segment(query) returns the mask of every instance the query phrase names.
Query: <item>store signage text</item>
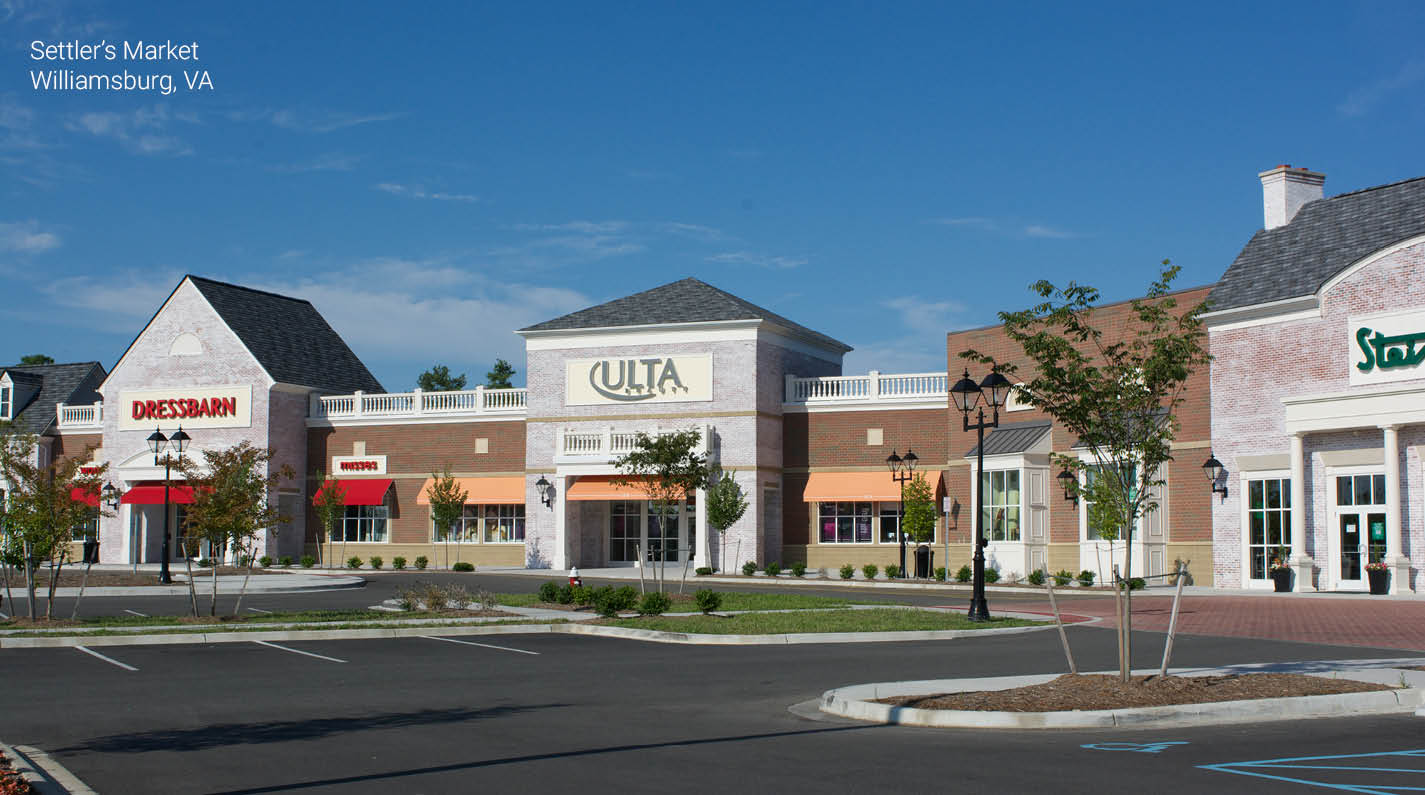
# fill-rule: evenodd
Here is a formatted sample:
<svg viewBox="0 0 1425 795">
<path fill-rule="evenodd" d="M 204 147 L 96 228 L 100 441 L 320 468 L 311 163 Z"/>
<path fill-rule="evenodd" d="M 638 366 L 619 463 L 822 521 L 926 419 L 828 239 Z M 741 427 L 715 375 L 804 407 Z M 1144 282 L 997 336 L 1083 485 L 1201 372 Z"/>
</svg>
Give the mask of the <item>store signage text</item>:
<svg viewBox="0 0 1425 795">
<path fill-rule="evenodd" d="M 119 430 L 151 430 L 157 425 L 165 427 L 182 425 L 185 429 L 204 428 L 250 427 L 252 418 L 252 386 L 244 384 L 145 390 L 122 390 L 118 397 Z"/>
<path fill-rule="evenodd" d="M 332 456 L 332 473 L 337 475 L 350 474 L 385 474 L 387 466 L 386 455 L 378 456 Z"/>
<path fill-rule="evenodd" d="M 1425 311 L 1387 313 L 1350 318 L 1347 326 L 1350 335 L 1349 382 L 1354 385 L 1392 382 L 1425 378 L 1425 331 Z"/>
<path fill-rule="evenodd" d="M 173 398 L 158 400 L 133 400 L 131 408 L 131 415 L 134 420 L 155 419 L 176 419 L 210 417 L 228 417 L 237 415 L 237 397 L 217 397 L 215 398 Z"/>
<path fill-rule="evenodd" d="M 644 356 L 568 361 L 567 404 L 584 405 L 602 403 L 680 402 L 711 400 L 711 357 L 706 355 L 694 356 Z"/>
<path fill-rule="evenodd" d="M 1401 367 L 1412 367 L 1425 361 L 1425 331 L 1396 335 L 1388 337 L 1376 330 L 1372 337 L 1372 328 L 1362 326 L 1356 333 L 1356 340 L 1365 360 L 1357 364 L 1357 368 L 1363 372 L 1370 372 L 1372 368 L 1389 369 Z"/>
</svg>

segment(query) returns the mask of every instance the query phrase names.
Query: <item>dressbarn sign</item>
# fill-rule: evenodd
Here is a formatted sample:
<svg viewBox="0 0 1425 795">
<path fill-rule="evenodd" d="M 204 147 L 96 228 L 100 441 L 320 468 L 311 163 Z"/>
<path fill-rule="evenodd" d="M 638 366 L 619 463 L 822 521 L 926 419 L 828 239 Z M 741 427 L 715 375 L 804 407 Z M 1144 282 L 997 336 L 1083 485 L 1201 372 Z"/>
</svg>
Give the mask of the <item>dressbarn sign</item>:
<svg viewBox="0 0 1425 795">
<path fill-rule="evenodd" d="M 190 428 L 249 427 L 251 423 L 251 385 L 233 385 L 159 390 L 126 390 L 120 392 L 119 430 L 147 430 L 157 427 L 183 426 Z"/>
<path fill-rule="evenodd" d="M 566 361 L 566 405 L 692 402 L 712 401 L 712 361 L 710 355 L 670 356 L 645 355 L 632 357 L 574 360 Z"/>
</svg>

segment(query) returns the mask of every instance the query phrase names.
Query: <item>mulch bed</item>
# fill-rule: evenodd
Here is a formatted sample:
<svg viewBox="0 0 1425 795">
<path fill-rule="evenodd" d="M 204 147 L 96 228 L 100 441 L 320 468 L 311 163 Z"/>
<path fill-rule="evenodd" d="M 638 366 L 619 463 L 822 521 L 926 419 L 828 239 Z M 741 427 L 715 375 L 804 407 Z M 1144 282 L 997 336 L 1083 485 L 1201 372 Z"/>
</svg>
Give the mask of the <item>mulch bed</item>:
<svg viewBox="0 0 1425 795">
<path fill-rule="evenodd" d="M 277 623 L 288 623 L 287 619 L 278 621 L 260 620 L 261 616 L 243 615 L 235 617 L 229 614 L 219 615 L 215 617 L 207 615 L 206 597 L 200 596 L 200 610 L 205 612 L 200 618 L 189 615 L 165 617 L 162 623 L 176 625 L 202 625 L 247 624 L 255 626 Z M 74 627 L 101 628 L 97 625 L 80 620 L 60 618 L 50 621 L 42 619 L 31 621 L 26 617 L 15 616 L 8 621 L 0 622 L 5 630 L 50 629 Z M 425 616 L 429 618 L 467 618 L 474 617 L 519 618 L 521 615 L 498 610 L 448 610 L 440 612 L 439 616 Z M 326 623 L 335 624 L 376 623 L 404 618 L 400 613 L 381 614 L 372 612 L 370 619 L 341 619 L 322 622 L 292 618 L 289 623 Z M 42 602 L 38 610 L 43 611 Z"/>
<path fill-rule="evenodd" d="M 1114 675 L 1069 675 L 1042 684 L 1004 690 L 942 694 L 881 699 L 879 703 L 923 709 L 1024 712 L 1042 712 L 1130 708 L 1391 690 L 1389 686 L 1355 681 L 1296 674 L 1254 674 L 1195 677 L 1135 677 L 1132 684 L 1124 684 Z"/>
<path fill-rule="evenodd" d="M 87 587 L 124 587 L 160 585 L 157 572 L 145 572 L 90 571 L 87 581 Z M 85 578 L 82 566 L 65 566 L 60 575 L 58 587 L 80 587 Z M 48 568 L 41 568 L 36 574 L 37 591 L 41 593 L 48 592 L 50 577 Z M 174 578 L 174 584 L 184 584 L 186 575 L 185 567 L 180 563 L 171 564 L 171 573 Z M 22 573 L 12 571 L 10 579 L 12 588 L 17 594 L 24 589 L 24 578 Z M 218 569 L 219 575 L 223 577 L 244 575 L 247 569 L 225 566 Z M 212 570 L 195 567 L 193 572 L 195 579 L 212 578 Z M 253 576 L 277 574 L 255 567 L 252 572 Z"/>
<path fill-rule="evenodd" d="M 31 795 L 34 791 L 26 779 L 14 770 L 8 759 L 0 753 L 0 795 Z"/>
</svg>

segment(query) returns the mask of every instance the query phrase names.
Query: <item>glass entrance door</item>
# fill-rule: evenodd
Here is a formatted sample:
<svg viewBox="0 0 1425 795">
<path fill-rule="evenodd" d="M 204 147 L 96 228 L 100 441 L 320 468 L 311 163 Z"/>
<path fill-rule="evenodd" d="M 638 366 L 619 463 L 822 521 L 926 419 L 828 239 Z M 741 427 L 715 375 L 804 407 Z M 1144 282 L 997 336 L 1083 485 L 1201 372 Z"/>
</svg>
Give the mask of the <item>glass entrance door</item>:
<svg viewBox="0 0 1425 795">
<path fill-rule="evenodd" d="M 661 516 L 656 504 L 646 501 L 614 501 L 609 503 L 609 543 L 608 560 L 611 565 L 634 564 L 650 565 L 665 562 L 669 564 L 681 564 L 695 552 L 695 504 L 691 499 L 681 505 L 675 506 L 669 516 Z"/>
<path fill-rule="evenodd" d="M 1358 513 L 1340 514 L 1339 521 L 1339 554 L 1338 587 L 1361 587 L 1363 578 L 1363 569 L 1360 518 Z"/>
<path fill-rule="evenodd" d="M 1337 475 L 1334 508 L 1335 521 L 1331 541 L 1332 569 L 1337 590 L 1366 590 L 1365 563 L 1383 561 L 1386 551 L 1384 474 Z"/>
</svg>

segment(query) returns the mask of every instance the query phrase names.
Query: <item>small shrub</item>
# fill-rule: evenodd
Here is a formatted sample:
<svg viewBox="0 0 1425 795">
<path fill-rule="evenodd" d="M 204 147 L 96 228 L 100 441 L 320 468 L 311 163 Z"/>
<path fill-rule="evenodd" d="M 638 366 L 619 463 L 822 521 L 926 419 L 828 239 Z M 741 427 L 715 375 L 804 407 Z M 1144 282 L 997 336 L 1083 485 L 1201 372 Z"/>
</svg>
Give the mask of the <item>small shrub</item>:
<svg viewBox="0 0 1425 795">
<path fill-rule="evenodd" d="M 1027 579 L 1029 584 L 1037 586 L 1044 585 L 1045 577 L 1043 570 L 1035 570 L 1028 575 Z"/>
<path fill-rule="evenodd" d="M 839 572 L 840 577 L 844 580 L 851 580 L 854 576 L 855 569 L 853 565 L 848 563 L 840 567 Z"/>
<path fill-rule="evenodd" d="M 463 610 L 468 608 L 477 599 L 464 586 L 456 584 L 446 586 L 445 591 L 447 599 L 447 603 L 456 609 Z"/>
<path fill-rule="evenodd" d="M 235 563 L 238 568 L 247 568 L 252 565 L 253 557 L 249 554 L 244 554 L 237 557 Z"/>
<path fill-rule="evenodd" d="M 1086 569 L 1081 571 L 1076 579 L 1077 579 L 1081 586 L 1088 587 L 1092 586 L 1095 580 L 1095 572 Z"/>
<path fill-rule="evenodd" d="M 572 603 L 579 606 L 588 606 L 593 605 L 595 589 L 590 586 L 573 586 L 571 590 Z"/>
<path fill-rule="evenodd" d="M 998 582 L 1000 578 L 1000 574 L 998 570 L 992 568 L 986 567 L 984 573 L 984 579 L 986 583 L 993 583 Z"/>
<path fill-rule="evenodd" d="M 946 567 L 937 567 L 934 571 L 934 579 L 937 581 L 943 582 L 947 580 L 948 571 Z"/>
<path fill-rule="evenodd" d="M 592 602 L 595 610 L 601 617 L 612 618 L 617 616 L 619 609 L 614 588 L 610 586 L 604 586 L 592 591 Z"/>
<path fill-rule="evenodd" d="M 200 558 L 197 564 L 200 568 L 210 568 L 213 566 L 213 562 L 209 557 Z"/>
<path fill-rule="evenodd" d="M 421 599 L 421 593 L 419 589 L 414 586 L 398 590 L 396 598 L 401 608 L 407 611 L 413 611 L 419 607 Z"/>
<path fill-rule="evenodd" d="M 369 562 L 372 569 L 381 569 L 384 564 L 384 559 L 380 556 L 370 556 Z"/>
<path fill-rule="evenodd" d="M 448 596 L 446 589 L 437 583 L 424 583 L 419 585 L 421 600 L 429 611 L 439 612 L 447 608 Z"/>
<path fill-rule="evenodd" d="M 300 564 L 302 568 L 313 568 L 316 563 L 315 557 L 311 555 L 303 555 L 300 559 Z"/>
<path fill-rule="evenodd" d="M 560 584 L 556 581 L 550 581 L 542 584 L 538 591 L 538 595 L 539 601 L 546 603 L 554 603 L 558 601 Z"/>
<path fill-rule="evenodd" d="M 901 571 L 899 566 L 895 564 L 890 564 L 885 567 L 885 572 L 888 579 L 895 579 L 900 577 Z"/>
<path fill-rule="evenodd" d="M 359 569 L 362 565 L 362 561 L 358 556 L 353 556 L 348 559 L 346 564 L 349 569 Z"/>
<path fill-rule="evenodd" d="M 473 572 L 475 568 L 471 562 L 465 561 L 458 561 L 451 566 L 453 571 L 462 572 Z"/>
<path fill-rule="evenodd" d="M 1074 578 L 1072 573 L 1067 570 L 1061 570 L 1053 575 L 1055 585 L 1060 587 L 1068 585 Z"/>
<path fill-rule="evenodd" d="M 757 571 L 757 564 L 753 561 L 747 561 L 742 567 L 742 571 L 745 576 L 751 576 Z"/>
<path fill-rule="evenodd" d="M 722 595 L 718 592 L 708 589 L 703 589 L 696 592 L 695 596 L 695 600 L 700 611 L 705 614 L 709 614 L 719 609 L 722 604 Z"/>
<path fill-rule="evenodd" d="M 481 610 L 487 612 L 496 610 L 498 606 L 497 599 L 495 594 L 483 588 L 480 588 L 476 590 L 475 599 L 479 604 Z"/>
<path fill-rule="evenodd" d="M 425 556 L 418 556 L 415 560 L 415 567 L 419 570 L 423 570 L 427 568 L 428 564 L 428 558 Z"/>
<path fill-rule="evenodd" d="M 644 595 L 638 607 L 639 615 L 648 616 L 656 616 L 666 612 L 671 605 L 671 598 L 666 594 L 659 592 L 651 592 Z"/>
<path fill-rule="evenodd" d="M 573 604 L 573 587 L 567 584 L 563 584 L 559 586 L 556 600 L 559 604 L 568 605 Z"/>
<path fill-rule="evenodd" d="M 1134 577 L 1127 580 L 1127 586 L 1129 590 L 1141 590 L 1146 588 L 1146 581 L 1140 577 Z M 1124 587 L 1124 581 L 1120 580 L 1119 585 L 1121 591 Z"/>
<path fill-rule="evenodd" d="M 395 556 L 392 560 L 393 569 L 400 570 L 405 569 L 407 562 L 406 558 L 401 556 Z"/>
<path fill-rule="evenodd" d="M 264 555 L 259 558 L 259 563 L 263 568 L 267 568 L 272 566 L 274 559 L 268 555 Z"/>
<path fill-rule="evenodd" d="M 963 565 L 956 573 L 955 577 L 957 582 L 962 583 L 970 582 L 973 576 L 972 568 L 968 565 Z"/>
<path fill-rule="evenodd" d="M 288 568 L 293 564 L 293 557 L 286 555 L 279 557 L 279 564 L 281 567 Z"/>
<path fill-rule="evenodd" d="M 874 580 L 879 572 L 879 567 L 874 564 L 867 564 L 862 567 L 862 573 L 867 580 Z"/>
<path fill-rule="evenodd" d="M 715 570 L 710 567 L 699 567 L 695 569 L 695 574 L 698 576 L 709 576 L 713 574 Z"/>
<path fill-rule="evenodd" d="M 781 566 L 778 562 L 774 561 L 767 564 L 765 569 L 766 574 L 771 577 L 775 577 L 779 575 L 781 571 Z"/>
<path fill-rule="evenodd" d="M 631 586 L 623 586 L 615 590 L 614 598 L 619 610 L 633 610 L 638 603 L 639 591 Z"/>
<path fill-rule="evenodd" d="M 807 569 L 805 564 L 801 562 L 796 562 L 791 565 L 790 570 L 794 577 L 801 578 L 806 574 Z"/>
</svg>

